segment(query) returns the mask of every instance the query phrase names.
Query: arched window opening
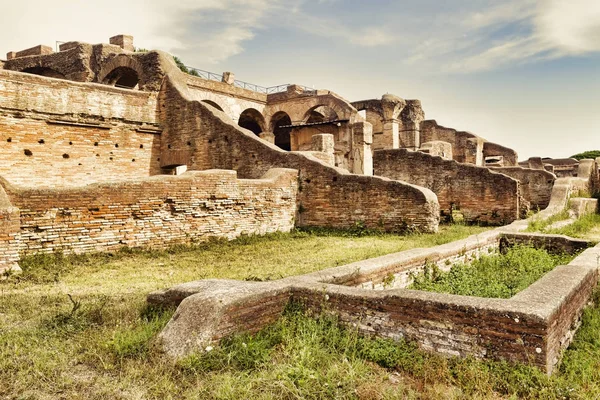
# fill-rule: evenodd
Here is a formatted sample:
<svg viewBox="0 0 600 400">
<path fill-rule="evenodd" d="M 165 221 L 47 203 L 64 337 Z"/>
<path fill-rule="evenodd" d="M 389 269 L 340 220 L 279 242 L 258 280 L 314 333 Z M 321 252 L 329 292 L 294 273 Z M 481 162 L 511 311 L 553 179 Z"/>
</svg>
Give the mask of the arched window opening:
<svg viewBox="0 0 600 400">
<path fill-rule="evenodd" d="M 336 112 L 331 108 L 327 106 L 318 106 L 308 111 L 308 118 L 306 121 L 307 124 L 314 123 L 321 123 L 330 121 L 334 121 L 338 120 L 338 116 Z"/>
<path fill-rule="evenodd" d="M 50 68 L 44 67 L 30 67 L 32 68 L 27 68 L 21 71 L 21 72 L 38 75 L 48 77 L 60 79 L 66 79 L 65 75 L 57 71 Z"/>
<path fill-rule="evenodd" d="M 251 131 L 257 135 L 264 131 L 264 119 L 261 113 L 256 110 L 251 108 L 244 111 L 240 116 L 238 123 L 240 127 L 247 129 Z"/>
<path fill-rule="evenodd" d="M 138 73 L 134 69 L 127 67 L 117 67 L 107 75 L 103 82 L 105 84 L 117 87 L 130 89 L 134 89 L 138 87 L 139 79 Z"/>
<path fill-rule="evenodd" d="M 210 100 L 202 100 L 201 102 L 211 106 L 215 108 L 220 111 L 224 111 L 223 108 L 216 103 Z"/>
<path fill-rule="evenodd" d="M 291 141 L 290 136 L 292 129 L 291 127 L 292 123 L 291 119 L 287 113 L 283 112 L 278 112 L 272 117 L 271 121 L 271 125 L 273 128 L 273 132 L 275 136 L 275 144 L 282 149 L 287 151 L 291 151 Z"/>
</svg>

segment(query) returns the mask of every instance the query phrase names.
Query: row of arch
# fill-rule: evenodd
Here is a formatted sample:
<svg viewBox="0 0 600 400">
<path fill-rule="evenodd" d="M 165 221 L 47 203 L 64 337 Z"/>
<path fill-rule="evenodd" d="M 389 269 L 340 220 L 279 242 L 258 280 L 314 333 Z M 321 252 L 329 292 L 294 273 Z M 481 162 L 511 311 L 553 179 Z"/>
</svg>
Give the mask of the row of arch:
<svg viewBox="0 0 600 400">
<path fill-rule="evenodd" d="M 282 149 L 288 151 L 292 150 L 291 145 L 291 135 L 293 123 L 288 113 L 284 111 L 279 111 L 274 114 L 267 123 L 262 113 L 254 108 L 248 108 L 241 113 L 238 119 L 238 125 L 243 128 L 248 129 L 258 136 L 262 133 L 270 131 L 275 135 L 275 144 Z M 315 124 L 334 121 L 338 121 L 338 115 L 332 108 L 322 105 L 318 105 L 308 110 L 305 117 L 303 124 Z M 224 111 L 222 107 L 212 100 L 202 100 L 202 102 L 211 106 L 221 111 Z"/>
</svg>

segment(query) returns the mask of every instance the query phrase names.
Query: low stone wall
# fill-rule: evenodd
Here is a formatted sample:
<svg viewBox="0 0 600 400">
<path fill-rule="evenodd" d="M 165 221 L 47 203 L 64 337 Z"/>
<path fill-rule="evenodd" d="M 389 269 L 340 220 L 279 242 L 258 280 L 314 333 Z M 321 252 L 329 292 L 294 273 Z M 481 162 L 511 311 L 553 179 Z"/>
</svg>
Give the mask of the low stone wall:
<svg viewBox="0 0 600 400">
<path fill-rule="evenodd" d="M 187 243 L 206 240 L 212 237 L 232 239 L 242 234 L 263 234 L 279 231 L 287 232 L 293 228 L 296 208 L 297 182 L 297 171 L 288 169 L 272 169 L 259 180 L 238 180 L 235 171 L 212 170 L 199 172 L 188 172 L 179 176 L 163 176 L 140 181 L 93 185 L 69 189 L 24 189 L 3 183 L 11 205 L 6 204 L 5 209 L 13 211 L 12 228 L 10 234 L 14 235 L 13 252 L 16 246 L 18 254 L 61 251 L 78 253 L 113 250 L 122 247 L 147 247 L 160 248 L 177 243 Z"/>
<path fill-rule="evenodd" d="M 311 310 L 334 312 L 340 316 L 340 320 L 366 334 L 395 339 L 404 338 L 418 343 L 421 348 L 448 355 L 511 360 L 538 366 L 549 374 L 554 370 L 564 349 L 569 345 L 579 324 L 579 319 L 598 282 L 597 260 L 600 255 L 600 245 L 587 249 L 566 266 L 558 266 L 528 288 L 509 299 L 494 299 L 452 295 L 403 289 L 369 290 L 360 287 L 378 288 L 392 274 L 397 277 L 428 262 L 444 264 L 471 257 L 490 248 L 525 243 L 546 248 L 550 251 L 579 250 L 591 244 L 579 240 L 556 235 L 520 234 L 528 225 L 529 220 L 518 220 L 509 225 L 437 247 L 404 251 L 308 274 L 265 283 L 213 280 L 191 282 L 149 294 L 148 303 L 179 306 L 174 316 L 159 336 L 159 344 L 170 357 L 180 357 L 203 350 L 233 332 L 246 331 L 255 332 L 277 318 L 290 300 L 301 301 Z M 558 179 L 549 207 L 535 216 L 545 219 L 564 209 L 572 189 L 570 179 Z"/>
<path fill-rule="evenodd" d="M 515 166 L 513 167 L 495 167 L 491 168 L 493 171 L 498 172 L 518 180 L 520 184 L 520 193 L 530 204 L 531 208 L 544 209 L 549 205 L 553 186 L 556 179 L 556 175 L 544 170 L 532 169 Z"/>
<path fill-rule="evenodd" d="M 343 322 L 357 329 L 363 334 L 395 339 L 406 339 L 418 343 L 421 348 L 453 356 L 501 359 L 532 364 L 551 374 L 561 355 L 572 339 L 577 322 L 597 283 L 598 275 L 595 257 L 600 256 L 600 246 L 586 250 L 568 265 L 557 267 L 528 288 L 510 299 L 495 299 L 453 295 L 402 289 L 372 290 L 334 284 L 335 280 L 356 284 L 356 277 L 371 278 L 389 273 L 390 261 L 395 260 L 396 270 L 408 267 L 418 258 L 421 263 L 450 256 L 450 248 L 454 249 L 454 256 L 465 257 L 464 249 L 468 246 L 484 248 L 487 242 L 499 242 L 502 233 L 498 229 L 479 238 L 473 237 L 439 248 L 412 250 L 297 277 L 266 283 L 212 280 L 192 282 L 150 294 L 147 301 L 154 304 L 179 305 L 177 312 L 159 337 L 163 350 L 172 357 L 181 357 L 203 349 L 237 330 L 254 332 L 279 317 L 289 300 L 300 302 L 314 312 L 335 312 Z M 590 245 L 559 236 L 529 235 L 512 235 L 512 243 L 528 241 L 555 249 L 580 249 Z"/>
<path fill-rule="evenodd" d="M 486 168 L 465 164 L 420 152 L 414 152 L 404 149 L 380 150 L 374 152 L 374 175 L 384 176 L 393 179 L 404 181 L 430 189 L 438 196 L 442 218 L 451 218 L 453 210 L 458 209 L 463 215 L 466 221 L 493 224 L 504 224 L 509 223 L 519 218 L 520 203 L 519 198 L 519 185 L 518 181 L 507 176 L 493 172 Z"/>
<path fill-rule="evenodd" d="M 186 96 L 185 82 L 178 82 L 178 75 L 176 71 L 170 73 L 159 97 L 161 117 L 165 127 L 162 137 L 161 161 L 166 163 L 188 165 L 191 170 L 217 168 L 237 170 L 241 177 L 256 178 L 270 168 L 287 167 L 299 170 L 299 185 L 297 226 L 324 226 L 338 228 L 347 228 L 361 223 L 367 227 L 392 231 L 411 229 L 428 232 L 436 231 L 439 223 L 439 211 L 436 195 L 428 189 L 384 178 L 351 174 L 344 170 L 332 167 L 312 156 L 284 151 L 261 139 L 251 132 L 240 128 L 224 114 L 195 101 L 190 101 Z"/>
</svg>

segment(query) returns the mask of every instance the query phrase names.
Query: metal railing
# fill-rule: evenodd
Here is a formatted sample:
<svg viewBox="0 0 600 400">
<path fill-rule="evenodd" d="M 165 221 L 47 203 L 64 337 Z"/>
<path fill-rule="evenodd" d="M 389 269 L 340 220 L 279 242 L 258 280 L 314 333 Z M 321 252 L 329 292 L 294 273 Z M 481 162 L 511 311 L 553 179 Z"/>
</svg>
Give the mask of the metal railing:
<svg viewBox="0 0 600 400">
<path fill-rule="evenodd" d="M 275 86 L 266 87 L 234 79 L 233 86 L 247 90 L 265 94 L 272 94 L 285 92 L 290 84 L 283 84 Z M 184 67 L 188 69 L 188 74 L 211 81 L 222 82 L 223 75 L 216 73 L 203 70 L 194 67 L 186 66 Z M 316 89 L 301 85 L 298 85 L 306 92 L 315 92 Z"/>
</svg>

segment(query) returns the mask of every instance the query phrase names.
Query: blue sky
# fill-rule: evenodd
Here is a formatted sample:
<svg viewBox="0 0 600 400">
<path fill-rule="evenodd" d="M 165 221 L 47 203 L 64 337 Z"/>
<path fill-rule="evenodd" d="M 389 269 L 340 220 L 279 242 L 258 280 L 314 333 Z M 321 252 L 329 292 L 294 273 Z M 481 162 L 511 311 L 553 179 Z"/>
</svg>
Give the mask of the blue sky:
<svg viewBox="0 0 600 400">
<path fill-rule="evenodd" d="M 397 0 L 181 0 L 176 3 L 154 0 L 88 2 L 57 0 L 49 8 L 47 2 L 34 0 L 11 5 L 0 17 L 0 23 L 9 34 L 0 38 L 2 53 L 42 44 L 54 45 L 54 41 L 80 40 L 94 43 L 103 42 L 116 33 L 134 34 L 136 46 L 163 49 L 179 56 L 189 65 L 216 72 L 233 71 L 238 79 L 266 86 L 287 83 L 298 83 L 332 90 L 350 100 L 377 98 L 388 92 L 407 99 L 420 98 L 427 118 L 436 119 L 440 124 L 475 133 L 489 140 L 514 148 L 522 159 L 532 156 L 566 157 L 580 151 L 600 148 L 600 0 L 594 0 Z"/>
</svg>

